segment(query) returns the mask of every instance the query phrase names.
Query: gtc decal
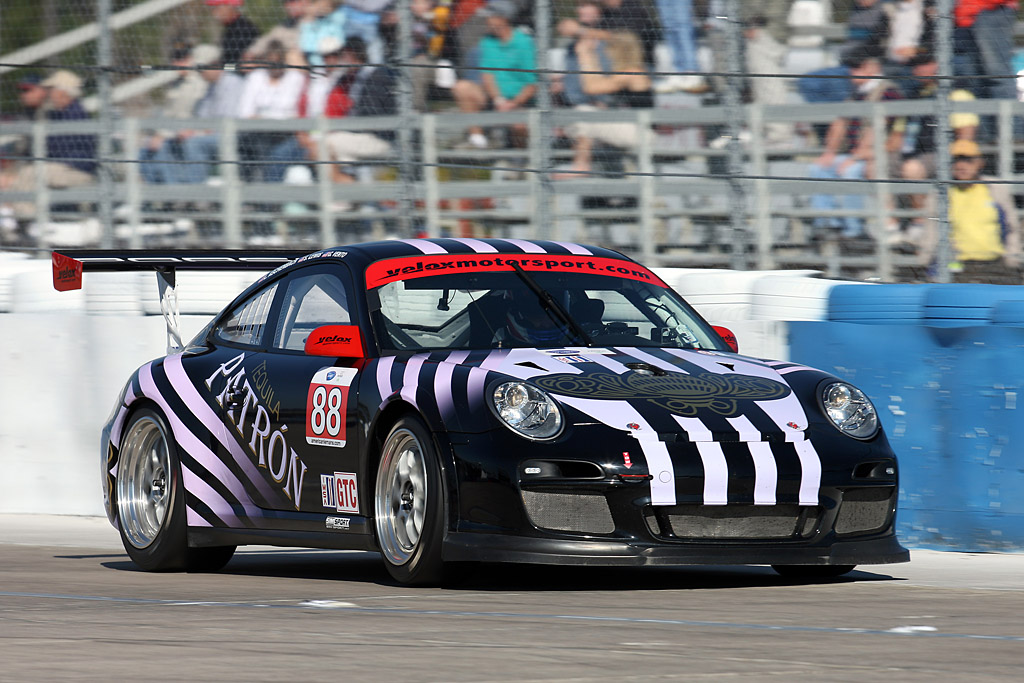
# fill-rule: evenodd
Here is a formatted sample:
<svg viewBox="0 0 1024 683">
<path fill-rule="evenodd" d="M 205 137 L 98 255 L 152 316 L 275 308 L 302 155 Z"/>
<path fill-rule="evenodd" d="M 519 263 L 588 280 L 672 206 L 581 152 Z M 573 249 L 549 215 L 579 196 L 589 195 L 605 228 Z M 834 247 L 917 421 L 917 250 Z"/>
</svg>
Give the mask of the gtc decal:
<svg viewBox="0 0 1024 683">
<path fill-rule="evenodd" d="M 349 389 L 356 374 L 357 369 L 328 367 L 323 368 L 314 375 L 308 390 L 306 410 L 306 442 L 312 445 L 335 447 L 344 447 L 346 443 L 347 402 Z"/>
<path fill-rule="evenodd" d="M 358 494 L 357 477 L 356 473 L 336 472 L 334 474 L 321 474 L 322 501 L 324 507 L 335 509 L 339 512 L 359 513 L 358 504 Z"/>
</svg>

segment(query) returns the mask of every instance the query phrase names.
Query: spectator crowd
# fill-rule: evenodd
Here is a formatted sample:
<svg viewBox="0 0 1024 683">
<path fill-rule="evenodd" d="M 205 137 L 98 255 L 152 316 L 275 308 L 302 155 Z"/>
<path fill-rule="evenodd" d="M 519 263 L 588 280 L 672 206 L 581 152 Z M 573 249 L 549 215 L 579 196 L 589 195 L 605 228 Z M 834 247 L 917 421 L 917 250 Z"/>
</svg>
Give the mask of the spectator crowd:
<svg viewBox="0 0 1024 683">
<path fill-rule="evenodd" d="M 195 44 L 189 35 L 175 41 L 168 58 L 181 74 L 164 92 L 158 118 L 183 120 L 230 118 L 267 121 L 268 130 L 247 130 L 239 135 L 240 176 L 244 181 L 283 182 L 293 168 L 309 164 L 307 176 L 326 171 L 334 182 L 353 182 L 355 163 L 394 157 L 393 131 L 334 130 L 327 134 L 287 131 L 269 122 L 325 117 L 331 119 L 395 114 L 401 78 L 408 79 L 415 111 L 504 112 L 534 108 L 545 82 L 555 106 L 587 111 L 672 107 L 679 97 L 695 98 L 698 104 L 720 102 L 727 83 L 719 74 L 729 71 L 726 0 L 555 0 L 555 54 L 562 56 L 547 80 L 538 79 L 532 0 L 410 0 L 412 52 L 403 70 L 391 66 L 400 49 L 395 0 L 282 0 L 280 23 L 261 33 L 242 0 L 204 0 L 211 25 L 219 27 L 218 44 Z M 805 0 L 763 0 L 740 3 L 745 69 L 754 74 L 792 73 L 796 78 L 747 78 L 743 88 L 745 100 L 771 105 L 800 102 L 875 102 L 936 97 L 936 0 L 850 0 L 846 3 Z M 879 131 L 859 117 L 845 116 L 817 128 L 770 122 L 762 133 L 768 146 L 814 148 L 823 149 L 806 174 L 817 179 L 935 178 L 937 137 L 935 116 L 889 117 Z M 955 99 L 1017 99 L 1014 63 L 1017 0 L 955 0 Z M 202 183 L 214 173 L 223 145 L 215 129 L 146 130 L 140 149 L 141 177 L 148 183 Z M 44 166 L 0 160 L 0 190 L 31 191 L 41 181 L 54 188 L 82 186 L 96 181 L 95 136 L 54 132 L 47 139 Z M 915 245 L 928 254 L 930 223 L 919 218 L 891 221 L 884 235 L 871 235 L 865 226 L 863 194 L 813 195 L 809 204 L 823 213 L 812 222 L 815 235 L 836 235 L 843 240 L 881 239 Z M 579 122 L 556 132 L 573 157 L 553 178 L 574 179 L 596 171 L 602 154 L 625 156 L 656 133 L 630 123 Z M 787 63 L 789 30 L 814 5 L 845 5 L 846 39 L 838 51 L 840 65 L 803 74 Z M 83 79 L 61 69 L 42 79 L 30 74 L 17 81 L 22 119 L 65 121 L 89 118 L 81 102 Z M 468 150 L 527 145 L 527 127 L 470 125 L 455 146 Z M 992 142 L 994 131 L 991 120 L 957 113 L 952 120 L 957 144 Z M 2 210 L 18 219 L 32 216 L 32 202 L 7 202 Z M 926 192 L 908 193 L 904 203 L 925 214 L 931 204 Z M 879 136 L 885 159 L 874 158 Z M 16 143 L 2 139 L 8 152 Z"/>
</svg>

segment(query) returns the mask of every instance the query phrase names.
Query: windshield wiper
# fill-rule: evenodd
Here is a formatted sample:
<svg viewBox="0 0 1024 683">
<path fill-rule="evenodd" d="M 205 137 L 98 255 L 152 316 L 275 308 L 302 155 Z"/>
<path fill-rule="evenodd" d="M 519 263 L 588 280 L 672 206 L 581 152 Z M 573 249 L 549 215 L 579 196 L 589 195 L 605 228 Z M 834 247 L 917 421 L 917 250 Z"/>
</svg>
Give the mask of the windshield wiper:
<svg viewBox="0 0 1024 683">
<path fill-rule="evenodd" d="M 520 278 L 541 301 L 545 310 L 553 314 L 569 327 L 572 332 L 589 347 L 593 346 L 593 342 L 589 336 L 561 305 L 543 288 L 517 263 L 513 261 L 510 264 Z"/>
</svg>

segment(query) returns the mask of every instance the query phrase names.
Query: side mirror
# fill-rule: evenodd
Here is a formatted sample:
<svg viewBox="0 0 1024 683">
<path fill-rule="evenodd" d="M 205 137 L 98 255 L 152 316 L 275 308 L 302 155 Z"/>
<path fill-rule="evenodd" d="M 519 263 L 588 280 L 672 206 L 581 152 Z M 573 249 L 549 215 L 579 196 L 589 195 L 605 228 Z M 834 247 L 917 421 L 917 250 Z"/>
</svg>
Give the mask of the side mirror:
<svg viewBox="0 0 1024 683">
<path fill-rule="evenodd" d="M 359 327 L 354 325 L 325 325 L 315 329 L 306 339 L 304 350 L 307 355 L 316 356 L 350 358 L 361 358 L 365 356 Z"/>
<path fill-rule="evenodd" d="M 732 331 L 725 327 L 721 326 L 713 326 L 713 328 L 721 337 L 730 348 L 734 352 L 738 353 L 738 343 L 736 338 Z"/>
</svg>

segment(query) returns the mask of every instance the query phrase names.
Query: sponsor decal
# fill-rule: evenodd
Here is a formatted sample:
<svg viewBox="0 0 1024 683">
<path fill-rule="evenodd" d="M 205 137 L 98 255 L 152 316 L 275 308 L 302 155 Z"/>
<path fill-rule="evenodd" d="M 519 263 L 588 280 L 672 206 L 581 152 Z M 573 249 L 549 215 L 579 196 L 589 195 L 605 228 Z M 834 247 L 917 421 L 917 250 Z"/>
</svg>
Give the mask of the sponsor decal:
<svg viewBox="0 0 1024 683">
<path fill-rule="evenodd" d="M 555 360 L 568 364 L 572 364 L 585 363 L 590 362 L 585 358 L 581 356 L 571 355 L 573 356 L 555 356 Z"/>
<path fill-rule="evenodd" d="M 258 376 L 265 378 L 262 395 L 272 397 L 273 391 L 267 391 L 266 371 L 265 364 L 259 365 L 253 372 L 253 379 L 251 383 L 244 366 L 245 352 L 221 365 L 205 381 L 206 388 L 211 391 L 217 404 L 224 407 L 230 394 L 232 398 L 231 404 L 225 412 L 259 467 L 267 469 L 272 479 L 293 502 L 296 509 L 300 509 L 303 480 L 307 467 L 288 443 L 286 425 L 272 431 L 271 413 L 255 386 L 259 383 Z M 279 401 L 272 409 L 276 412 L 279 408 Z M 250 437 L 246 443 L 247 432 Z"/>
<path fill-rule="evenodd" d="M 336 472 L 334 474 L 321 474 L 322 501 L 324 507 L 335 509 L 339 512 L 359 514 L 357 477 L 356 473 Z"/>
<path fill-rule="evenodd" d="M 554 356 L 563 356 L 610 355 L 615 354 L 614 350 L 603 348 L 577 347 L 572 348 L 550 349 L 543 349 L 537 350 L 542 354 Z"/>
<path fill-rule="evenodd" d="M 648 269 L 636 263 L 620 259 L 591 256 L 567 255 L 539 257 L 519 254 L 507 255 L 499 254 L 467 255 L 436 254 L 382 260 L 372 263 L 366 270 L 366 287 L 370 289 L 394 282 L 441 274 L 484 272 L 513 272 L 516 264 L 525 271 L 540 272 L 575 272 L 604 275 L 647 282 L 666 287 L 663 281 Z"/>
<path fill-rule="evenodd" d="M 325 521 L 326 528 L 330 530 L 350 530 L 350 518 L 340 517 L 328 516 Z"/>
<path fill-rule="evenodd" d="M 629 423 L 626 425 L 627 429 L 634 430 L 640 430 L 640 425 L 636 423 Z"/>
<path fill-rule="evenodd" d="M 358 327 L 354 325 L 326 325 L 317 328 L 307 337 L 304 347 L 305 352 L 310 355 L 343 357 L 350 358 L 363 356 L 362 338 Z"/>
<path fill-rule="evenodd" d="M 333 250 L 325 250 L 305 255 L 298 258 L 293 261 L 288 261 L 280 266 L 260 277 L 257 281 L 258 282 L 271 278 L 285 268 L 291 265 L 300 263 L 317 258 L 342 258 L 347 255 L 347 251 Z"/>
<path fill-rule="evenodd" d="M 800 428 L 798 424 L 794 422 L 791 421 L 787 423 L 787 426 L 795 430 L 799 430 Z"/>
<path fill-rule="evenodd" d="M 624 462 L 624 466 L 627 468 L 631 468 L 632 464 L 629 452 L 623 452 L 622 454 Z"/>
<path fill-rule="evenodd" d="M 56 252 L 52 252 L 53 287 L 58 291 L 67 291 L 81 289 L 82 285 L 83 262 Z"/>
<path fill-rule="evenodd" d="M 348 396 L 351 384 L 358 371 L 353 368 L 333 368 L 329 367 L 320 369 L 312 378 L 307 395 L 306 414 L 306 440 L 308 444 L 340 448 L 346 446 L 346 432 Z"/>
<path fill-rule="evenodd" d="M 252 370 L 252 374 L 253 386 L 256 390 L 258 396 L 267 407 L 268 412 L 272 414 L 275 420 L 278 420 L 280 415 L 280 400 L 275 400 L 275 392 L 273 387 L 270 383 L 266 368 L 266 362 L 265 360 Z"/>
<path fill-rule="evenodd" d="M 791 390 L 786 384 L 767 378 L 735 374 L 717 374 L 706 371 L 692 374 L 670 373 L 658 377 L 633 372 L 623 375 L 597 374 L 559 374 L 534 378 L 530 380 L 544 390 L 564 396 L 603 400 L 645 400 L 679 415 L 694 416 L 700 410 L 709 410 L 726 417 L 738 415 L 743 411 L 739 401 L 770 401 L 790 395 Z"/>
</svg>

